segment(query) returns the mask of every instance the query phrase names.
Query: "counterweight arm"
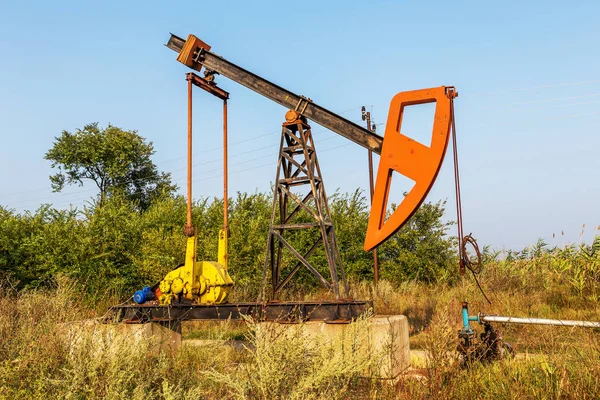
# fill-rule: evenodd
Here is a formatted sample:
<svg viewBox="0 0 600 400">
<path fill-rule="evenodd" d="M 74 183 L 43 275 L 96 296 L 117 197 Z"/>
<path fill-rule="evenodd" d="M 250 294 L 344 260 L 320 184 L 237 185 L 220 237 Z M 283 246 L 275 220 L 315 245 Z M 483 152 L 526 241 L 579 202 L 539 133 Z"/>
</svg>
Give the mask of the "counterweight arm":
<svg viewBox="0 0 600 400">
<path fill-rule="evenodd" d="M 187 66 L 198 71 L 204 67 L 208 73 L 217 73 L 230 79 L 256 92 L 289 109 L 294 110 L 303 116 L 377 154 L 381 153 L 383 141 L 382 137 L 314 103 L 310 99 L 293 93 L 257 75 L 252 73 L 221 57 L 209 51 L 211 47 L 193 35 L 189 35 L 187 41 L 171 33 L 167 47 L 179 53 L 178 60 Z"/>
</svg>

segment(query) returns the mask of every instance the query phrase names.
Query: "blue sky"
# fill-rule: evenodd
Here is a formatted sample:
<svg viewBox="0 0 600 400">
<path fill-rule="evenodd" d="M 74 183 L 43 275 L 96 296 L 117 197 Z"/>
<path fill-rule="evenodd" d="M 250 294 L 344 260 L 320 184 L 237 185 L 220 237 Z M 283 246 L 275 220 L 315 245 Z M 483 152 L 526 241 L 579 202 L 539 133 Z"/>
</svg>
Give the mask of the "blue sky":
<svg viewBox="0 0 600 400">
<path fill-rule="evenodd" d="M 599 135 L 600 109 L 600 29 L 597 24 L 600 1 L 512 1 L 496 2 L 397 1 L 261 2 L 141 2 L 70 2 L 0 1 L 0 205 L 20 211 L 36 209 L 41 203 L 52 203 L 61 208 L 80 206 L 95 193 L 91 185 L 70 188 L 54 195 L 49 188 L 50 164 L 42 158 L 62 130 L 73 131 L 92 121 L 136 130 L 154 143 L 158 168 L 172 173 L 175 183 L 185 183 L 186 68 L 175 60 L 175 53 L 163 47 L 171 32 L 183 37 L 192 32 L 212 46 L 214 52 L 298 94 L 302 94 L 358 123 L 362 104 L 370 109 L 382 135 L 389 102 L 396 92 L 443 85 L 457 86 L 456 114 L 465 230 L 495 249 L 520 248 L 541 239 L 556 245 L 592 240 L 600 225 Z M 231 191 L 267 191 L 274 178 L 280 129 L 286 109 L 222 77 L 218 84 L 232 94 L 229 106 Z M 195 196 L 222 196 L 221 103 L 207 94 L 196 90 L 194 98 L 195 138 Z M 313 131 L 328 193 L 368 187 L 367 151 L 314 124 Z M 454 219 L 452 163 L 449 156 L 427 200 L 448 199 L 447 219 Z M 406 133 L 417 138 L 426 136 L 431 126 L 431 109 L 422 106 L 407 115 Z M 392 186 L 392 200 L 400 201 L 404 188 L 400 179 Z"/>
</svg>

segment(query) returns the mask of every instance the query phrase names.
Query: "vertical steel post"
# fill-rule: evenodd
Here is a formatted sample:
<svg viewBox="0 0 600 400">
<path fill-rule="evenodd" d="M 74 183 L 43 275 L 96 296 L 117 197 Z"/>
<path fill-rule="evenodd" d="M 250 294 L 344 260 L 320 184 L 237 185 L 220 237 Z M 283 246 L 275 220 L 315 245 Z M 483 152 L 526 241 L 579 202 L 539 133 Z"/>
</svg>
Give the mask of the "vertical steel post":
<svg viewBox="0 0 600 400">
<path fill-rule="evenodd" d="M 187 157 L 187 221 L 184 231 L 184 234 L 189 237 L 194 236 L 194 230 L 192 222 L 192 88 L 193 88 L 191 75 L 187 73 L 186 77 L 188 84 L 188 89 L 187 93 L 188 99 L 188 124 L 187 135 L 188 133 L 187 142 L 188 146 Z"/>
<path fill-rule="evenodd" d="M 370 199 L 372 200 L 373 195 L 374 191 L 373 160 L 373 154 L 371 150 L 368 151 L 369 170 L 369 174 L 370 194 Z M 370 112 L 366 113 L 367 128 L 370 132 L 371 128 L 371 125 Z"/>
<path fill-rule="evenodd" d="M 224 229 L 225 233 L 228 234 L 228 170 L 228 137 L 227 114 L 227 101 L 226 98 L 223 102 L 223 135 L 224 157 Z"/>
<path fill-rule="evenodd" d="M 228 154 L 227 121 L 227 99 L 223 97 L 223 144 L 224 168 L 223 191 L 224 195 L 223 206 L 223 227 L 219 233 L 218 256 L 218 262 L 226 269 L 228 269 L 228 240 L 229 236 L 228 219 Z"/>
<path fill-rule="evenodd" d="M 373 152 L 370 150 L 368 150 L 369 176 L 370 192 L 370 201 L 372 202 L 374 190 L 374 185 L 373 162 Z M 377 249 L 373 249 L 374 275 L 374 281 L 376 286 L 378 285 L 379 275 L 378 262 Z M 371 120 L 370 112 L 365 112 L 365 108 L 363 105 L 362 109 L 363 115 L 363 120 L 367 119 L 366 120 L 367 126 L 367 130 L 371 132 L 372 131 Z"/>
</svg>

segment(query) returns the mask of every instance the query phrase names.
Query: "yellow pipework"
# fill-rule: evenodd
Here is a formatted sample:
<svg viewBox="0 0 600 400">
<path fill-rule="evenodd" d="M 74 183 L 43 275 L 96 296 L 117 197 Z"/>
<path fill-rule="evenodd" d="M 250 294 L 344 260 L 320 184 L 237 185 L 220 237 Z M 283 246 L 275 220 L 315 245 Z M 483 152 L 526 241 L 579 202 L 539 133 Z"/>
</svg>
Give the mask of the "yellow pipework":
<svg viewBox="0 0 600 400">
<path fill-rule="evenodd" d="M 185 263 L 181 266 L 167 274 L 164 279 L 160 282 L 159 287 L 161 293 L 158 299 L 160 304 L 166 305 L 171 303 L 175 300 L 186 300 L 197 303 L 206 304 L 219 304 L 225 302 L 230 290 L 233 284 L 232 280 L 223 264 L 210 261 L 196 261 L 196 236 L 192 236 L 187 239 Z M 222 241 L 220 234 L 219 247 L 219 260 L 227 261 L 227 239 L 225 234 L 224 246 L 225 252 L 221 254 Z"/>
<path fill-rule="evenodd" d="M 223 229 L 219 231 L 218 254 L 218 263 L 222 265 L 227 271 L 228 268 L 228 245 L 229 229 Z"/>
</svg>

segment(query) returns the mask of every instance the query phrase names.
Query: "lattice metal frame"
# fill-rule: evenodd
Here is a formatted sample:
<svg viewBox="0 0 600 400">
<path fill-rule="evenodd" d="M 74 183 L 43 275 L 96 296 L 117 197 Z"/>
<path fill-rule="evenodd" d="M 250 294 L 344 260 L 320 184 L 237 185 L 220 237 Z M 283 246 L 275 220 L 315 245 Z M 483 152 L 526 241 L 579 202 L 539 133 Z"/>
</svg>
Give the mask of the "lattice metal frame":
<svg viewBox="0 0 600 400">
<path fill-rule="evenodd" d="M 281 290 L 287 285 L 295 274 L 304 266 L 327 288 L 332 291 L 337 299 L 348 298 L 348 287 L 339 251 L 335 232 L 310 127 L 304 118 L 283 124 L 274 193 L 273 206 L 264 267 L 263 292 L 265 292 L 266 278 L 269 270 L 271 271 L 272 297 L 276 299 Z M 315 241 L 303 255 L 286 238 L 286 231 L 301 229 L 315 229 Z M 309 261 L 310 257 L 319 246 L 323 245 L 327 261 L 330 279 L 326 279 Z M 284 278 L 281 277 L 284 247 L 294 256 L 296 264 Z M 304 185 L 309 185 L 308 193 L 302 198 L 293 193 L 293 189 L 299 190 Z M 296 222 L 297 218 L 301 211 L 310 216 L 311 222 Z M 343 284 L 343 294 L 340 289 L 340 277 Z"/>
</svg>

